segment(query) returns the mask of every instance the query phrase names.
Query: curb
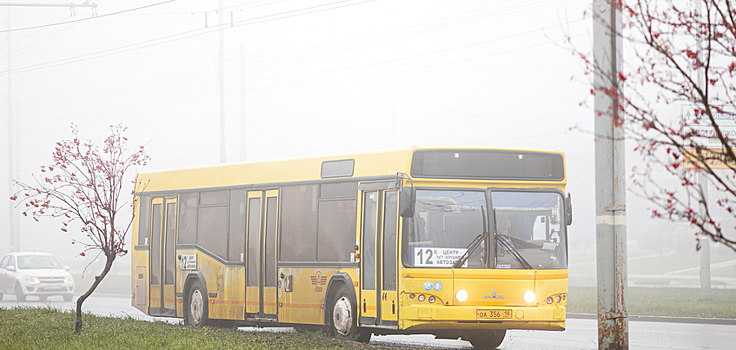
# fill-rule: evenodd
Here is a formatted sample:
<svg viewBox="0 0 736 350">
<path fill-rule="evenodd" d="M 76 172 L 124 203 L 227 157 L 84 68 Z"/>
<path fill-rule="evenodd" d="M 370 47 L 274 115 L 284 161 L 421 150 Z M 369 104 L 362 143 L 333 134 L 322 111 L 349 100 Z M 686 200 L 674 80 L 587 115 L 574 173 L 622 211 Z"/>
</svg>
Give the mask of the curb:
<svg viewBox="0 0 736 350">
<path fill-rule="evenodd" d="M 661 316 L 628 315 L 628 321 L 647 322 L 683 323 L 696 324 L 732 325 L 736 325 L 736 319 L 716 318 L 679 317 Z M 578 319 L 597 319 L 598 315 L 596 314 L 582 313 L 567 313 L 567 318 Z"/>
</svg>

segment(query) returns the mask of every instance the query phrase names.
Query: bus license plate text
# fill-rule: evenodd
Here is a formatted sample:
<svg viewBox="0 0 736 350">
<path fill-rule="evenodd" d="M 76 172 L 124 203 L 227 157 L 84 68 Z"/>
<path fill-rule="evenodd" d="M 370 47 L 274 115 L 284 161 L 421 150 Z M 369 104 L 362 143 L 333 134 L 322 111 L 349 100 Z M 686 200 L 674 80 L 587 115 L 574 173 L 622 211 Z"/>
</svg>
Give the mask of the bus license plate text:
<svg viewBox="0 0 736 350">
<path fill-rule="evenodd" d="M 505 310 L 476 310 L 476 319 L 511 319 L 512 310 L 509 309 Z"/>
</svg>

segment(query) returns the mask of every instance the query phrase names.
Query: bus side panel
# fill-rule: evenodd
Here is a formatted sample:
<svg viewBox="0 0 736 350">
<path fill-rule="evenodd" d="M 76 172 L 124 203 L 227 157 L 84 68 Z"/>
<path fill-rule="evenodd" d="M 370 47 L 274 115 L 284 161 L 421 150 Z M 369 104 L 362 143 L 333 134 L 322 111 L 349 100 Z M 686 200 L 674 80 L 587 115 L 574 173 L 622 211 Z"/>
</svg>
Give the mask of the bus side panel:
<svg viewBox="0 0 736 350">
<path fill-rule="evenodd" d="M 222 266 L 223 278 L 220 285 L 225 289 L 221 292 L 218 292 L 218 296 L 222 293 L 222 316 L 219 318 L 231 320 L 244 320 L 244 290 L 245 280 L 242 266 Z"/>
<path fill-rule="evenodd" d="M 198 255 L 196 249 L 177 249 L 176 251 L 177 253 L 175 286 L 175 290 L 177 302 L 176 309 L 176 317 L 184 317 L 183 309 L 186 305 L 183 305 L 184 300 L 186 291 L 184 289 L 185 283 L 187 277 L 191 271 L 189 270 L 182 270 L 182 261 L 178 257 L 185 255 Z M 197 260 L 197 268 L 201 262 L 198 261 Z"/>
<path fill-rule="evenodd" d="M 341 268 L 309 267 L 305 268 L 291 267 L 279 267 L 279 275 L 283 274 L 285 279 L 280 279 L 278 303 L 279 304 L 278 321 L 285 323 L 318 324 L 325 324 L 324 316 L 325 308 L 331 307 L 330 300 L 325 300 L 328 284 L 334 274 L 340 272 L 348 274 L 353 281 L 357 281 L 356 268 Z M 287 292 L 289 286 L 291 291 Z M 287 282 L 290 278 L 291 282 Z"/>
<path fill-rule="evenodd" d="M 222 281 L 224 277 L 222 272 L 223 270 L 223 265 L 207 255 L 199 253 L 197 257 L 198 259 L 198 267 L 206 281 L 207 287 L 209 307 L 208 310 L 210 319 L 220 319 L 225 315 L 225 311 L 223 302 L 224 298 Z"/>
<path fill-rule="evenodd" d="M 139 212 L 141 207 L 140 202 L 140 196 L 134 202 L 134 216 L 132 224 L 132 234 L 131 239 L 133 247 L 131 254 L 131 277 L 132 281 L 131 286 L 131 305 L 147 315 L 148 313 L 148 288 L 149 268 L 148 249 L 143 247 L 137 247 L 139 231 L 139 219 L 141 216 Z"/>
<path fill-rule="evenodd" d="M 148 257 L 148 249 L 134 249 L 131 255 L 132 265 L 131 263 L 133 284 L 131 284 L 132 292 L 132 305 L 143 313 L 148 314 L 148 278 L 149 274 Z"/>
<path fill-rule="evenodd" d="M 227 266 L 203 253 L 199 252 L 195 249 L 181 249 L 177 251 L 177 256 L 186 255 L 197 255 L 197 261 L 196 270 L 182 270 L 179 262 L 177 266 L 176 290 L 177 296 L 177 317 L 183 317 L 183 302 L 187 291 L 184 289 L 187 276 L 194 271 L 201 271 L 206 283 L 209 314 L 209 318 L 215 319 L 244 320 L 244 290 L 245 280 L 242 266 Z"/>
<path fill-rule="evenodd" d="M 282 267 L 279 273 L 284 273 L 285 279 L 291 279 L 291 292 L 285 292 L 286 282 L 282 281 L 282 292 L 279 301 L 279 311 L 278 318 L 279 322 L 310 324 L 323 324 L 324 299 L 327 283 L 336 270 L 332 269 L 310 267 L 306 268 Z"/>
</svg>

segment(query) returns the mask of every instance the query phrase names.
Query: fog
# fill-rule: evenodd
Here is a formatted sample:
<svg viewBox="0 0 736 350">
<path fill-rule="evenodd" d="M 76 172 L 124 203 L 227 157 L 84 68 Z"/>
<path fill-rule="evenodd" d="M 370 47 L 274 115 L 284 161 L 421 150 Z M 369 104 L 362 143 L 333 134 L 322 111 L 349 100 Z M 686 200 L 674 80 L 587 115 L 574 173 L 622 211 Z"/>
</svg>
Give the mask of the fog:
<svg viewBox="0 0 736 350">
<path fill-rule="evenodd" d="M 225 161 L 236 162 L 376 151 L 416 146 L 485 147 L 556 150 L 566 152 L 569 191 L 574 198 L 574 220 L 569 237 L 571 267 L 595 252 L 593 111 L 579 103 L 590 102 L 588 81 L 564 40 L 568 34 L 577 48 L 587 52 L 592 42 L 591 20 L 582 18 L 591 1 L 574 0 L 484 1 L 223 1 L 223 23 L 219 25 L 218 0 L 160 2 L 131 0 L 122 2 L 98 1 L 98 8 L 16 7 L 0 9 L 4 44 L 0 52 L 1 140 L 8 138 L 8 102 L 13 112 L 15 178 L 28 183 L 41 165 L 50 163 L 54 142 L 70 137 L 70 124 L 77 124 L 82 138 L 100 141 L 109 131 L 109 125 L 124 123 L 132 147 L 144 144 L 152 159 L 145 171 L 216 164 L 220 162 L 220 69 L 224 69 Z M 69 243 L 76 234 L 60 232 L 60 223 L 48 218 L 40 223 L 18 216 L 16 222 L 21 249 L 53 252 L 65 264 L 81 270 L 91 259 L 74 256 L 80 251 Z M 648 222 L 645 202 L 628 195 L 630 239 L 637 238 L 639 228 Z M 1 187 L 0 254 L 8 252 L 8 186 Z M 8 164 L 8 141 L 0 143 L 0 163 L 5 170 Z M 114 273 L 129 274 L 129 259 L 125 256 Z M 9 183 L 8 171 L 1 171 L 0 183 Z M 220 54 L 220 28 L 224 39 L 222 64 Z M 627 154 L 628 164 L 636 162 L 634 153 Z"/>
</svg>

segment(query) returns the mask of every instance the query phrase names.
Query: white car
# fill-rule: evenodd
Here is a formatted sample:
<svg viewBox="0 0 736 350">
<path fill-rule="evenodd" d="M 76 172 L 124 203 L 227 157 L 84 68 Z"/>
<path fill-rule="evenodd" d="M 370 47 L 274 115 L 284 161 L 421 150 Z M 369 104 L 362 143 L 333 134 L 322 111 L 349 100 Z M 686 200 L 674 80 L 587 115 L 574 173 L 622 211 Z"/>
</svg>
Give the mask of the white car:
<svg viewBox="0 0 736 350">
<path fill-rule="evenodd" d="M 73 297 L 74 283 L 72 276 L 68 271 L 69 267 L 63 267 L 54 256 L 46 253 L 24 252 L 16 252 L 5 255 L 0 262 L 0 301 L 4 294 L 14 294 L 17 301 L 24 301 L 28 295 L 38 296 L 40 300 L 45 301 L 49 296 L 60 295 L 67 301 L 71 301 Z"/>
</svg>

